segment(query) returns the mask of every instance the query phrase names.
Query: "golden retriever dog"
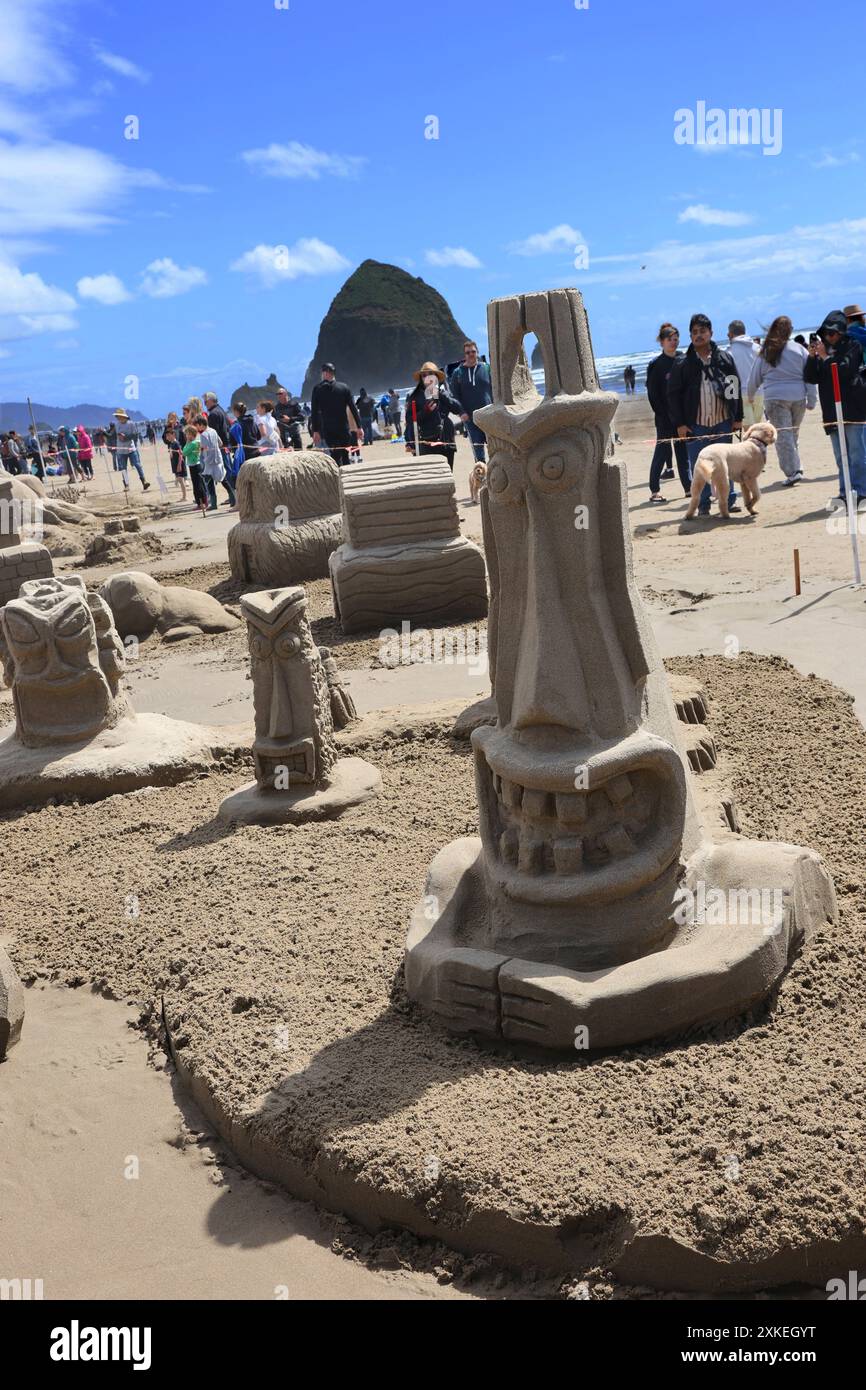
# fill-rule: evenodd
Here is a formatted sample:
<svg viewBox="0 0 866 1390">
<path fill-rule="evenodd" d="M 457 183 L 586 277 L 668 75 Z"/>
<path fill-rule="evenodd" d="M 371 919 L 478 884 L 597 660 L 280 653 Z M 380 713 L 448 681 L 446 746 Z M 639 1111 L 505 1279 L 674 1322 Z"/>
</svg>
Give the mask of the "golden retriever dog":
<svg viewBox="0 0 866 1390">
<path fill-rule="evenodd" d="M 474 503 L 478 504 L 478 495 L 481 487 L 486 480 L 487 471 L 486 464 L 482 462 L 478 462 L 474 466 L 470 474 L 469 480 L 471 500 Z"/>
<path fill-rule="evenodd" d="M 711 444 L 701 451 L 696 460 L 691 487 L 691 497 L 685 519 L 692 519 L 698 511 L 700 495 L 705 485 L 710 482 L 718 502 L 720 516 L 729 518 L 728 501 L 731 482 L 740 484 L 747 511 L 752 515 L 756 515 L 756 505 L 760 498 L 758 477 L 765 465 L 767 447 L 776 441 L 777 430 L 768 420 L 751 425 L 740 442 Z"/>
</svg>

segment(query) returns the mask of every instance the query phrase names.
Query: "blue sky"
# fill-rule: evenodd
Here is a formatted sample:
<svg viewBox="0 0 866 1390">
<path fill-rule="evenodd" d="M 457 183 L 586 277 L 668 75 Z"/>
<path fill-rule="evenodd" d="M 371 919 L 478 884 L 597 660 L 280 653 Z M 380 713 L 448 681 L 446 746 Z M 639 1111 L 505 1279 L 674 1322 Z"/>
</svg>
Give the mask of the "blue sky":
<svg viewBox="0 0 866 1390">
<path fill-rule="evenodd" d="M 483 341 L 489 298 L 571 283 L 584 290 L 598 355 L 650 348 L 660 322 L 703 309 L 720 327 L 741 316 L 753 332 L 779 311 L 806 325 L 848 301 L 866 302 L 866 145 L 858 69 L 866 34 L 866 6 L 859 0 L 762 6 L 753 1 L 593 0 L 579 10 L 573 0 L 442 0 L 428 7 L 360 0 L 147 0 L 146 5 L 98 0 L 0 0 L 0 399 L 32 398 L 46 404 L 126 403 L 125 380 L 139 379 L 137 409 L 154 416 L 207 388 L 226 397 L 241 380 L 260 381 L 272 369 L 297 390 L 329 303 L 350 271 L 367 257 L 403 265 L 442 291 L 463 328 Z M 715 127 L 701 145 L 676 142 L 677 112 L 696 112 L 766 110 L 764 138 L 745 143 L 737 126 Z"/>
</svg>

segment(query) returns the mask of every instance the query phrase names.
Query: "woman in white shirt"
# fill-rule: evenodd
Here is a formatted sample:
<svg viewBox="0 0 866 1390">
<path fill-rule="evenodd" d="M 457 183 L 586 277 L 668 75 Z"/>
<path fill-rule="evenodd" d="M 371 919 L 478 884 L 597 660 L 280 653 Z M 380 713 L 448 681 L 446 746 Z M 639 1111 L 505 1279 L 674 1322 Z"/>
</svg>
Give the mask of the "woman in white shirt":
<svg viewBox="0 0 866 1390">
<path fill-rule="evenodd" d="M 814 408 L 817 400 L 816 386 L 804 383 L 803 372 L 809 353 L 800 344 L 790 341 L 793 327 L 791 318 L 779 315 L 772 322 L 751 371 L 745 392 L 750 402 L 763 388 L 765 414 L 778 431 L 776 443 L 778 457 L 788 487 L 804 480 L 798 445 L 799 430 L 806 410 Z"/>
<path fill-rule="evenodd" d="M 259 448 L 260 455 L 270 455 L 282 450 L 282 445 L 276 420 L 273 414 L 273 402 L 265 399 L 257 403 L 257 410 L 260 441 Z"/>
</svg>

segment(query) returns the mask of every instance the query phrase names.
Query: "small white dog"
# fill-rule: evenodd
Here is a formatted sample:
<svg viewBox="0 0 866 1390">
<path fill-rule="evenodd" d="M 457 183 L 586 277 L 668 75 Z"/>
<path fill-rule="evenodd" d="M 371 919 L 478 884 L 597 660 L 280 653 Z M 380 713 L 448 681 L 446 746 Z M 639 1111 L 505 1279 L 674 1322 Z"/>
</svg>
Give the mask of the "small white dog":
<svg viewBox="0 0 866 1390">
<path fill-rule="evenodd" d="M 718 502 L 720 516 L 728 518 L 728 500 L 731 482 L 740 483 L 746 508 L 751 515 L 756 515 L 756 505 L 760 498 L 758 477 L 765 465 L 767 447 L 776 441 L 777 429 L 767 420 L 751 425 L 740 442 L 711 444 L 701 451 L 696 460 L 691 487 L 691 497 L 686 519 L 693 519 L 698 509 L 700 496 L 705 484 L 711 483 Z"/>
</svg>

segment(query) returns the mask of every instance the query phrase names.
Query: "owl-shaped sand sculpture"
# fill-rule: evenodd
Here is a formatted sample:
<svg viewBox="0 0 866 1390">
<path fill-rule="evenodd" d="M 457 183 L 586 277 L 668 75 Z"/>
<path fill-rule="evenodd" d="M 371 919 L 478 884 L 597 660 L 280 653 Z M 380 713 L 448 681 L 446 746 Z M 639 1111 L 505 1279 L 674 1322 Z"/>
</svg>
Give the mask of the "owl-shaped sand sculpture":
<svg viewBox="0 0 866 1390">
<path fill-rule="evenodd" d="M 328 650 L 316 648 L 307 615 L 307 596 L 301 585 L 246 594 L 239 602 L 247 623 L 255 717 L 253 752 L 256 781 L 228 796 L 220 806 L 219 816 L 231 822 L 254 823 L 296 822 L 333 817 L 376 794 L 381 786 L 380 774 L 374 767 L 360 758 L 339 758 L 334 729 L 343 727 L 356 714 L 350 696 L 340 681 L 336 665 Z"/>
<path fill-rule="evenodd" d="M 616 397 L 599 389 L 586 314 L 577 290 L 558 290 L 495 301 L 488 308 L 494 403 L 475 414 L 490 448 L 486 487 L 481 490 L 482 522 L 491 590 L 488 643 L 495 721 L 472 732 L 480 835 L 451 842 L 434 860 L 408 935 L 405 964 L 408 993 L 449 1028 L 486 1038 L 565 1049 L 606 1047 L 673 1033 L 742 1013 L 767 995 L 804 939 L 837 914 L 832 881 L 817 854 L 799 846 L 751 841 L 703 822 L 692 795 L 690 766 L 679 742 L 669 684 L 633 578 L 624 468 L 607 450 Z M 527 333 L 535 333 L 545 361 L 545 397 L 537 393 L 522 345 Z"/>
</svg>

